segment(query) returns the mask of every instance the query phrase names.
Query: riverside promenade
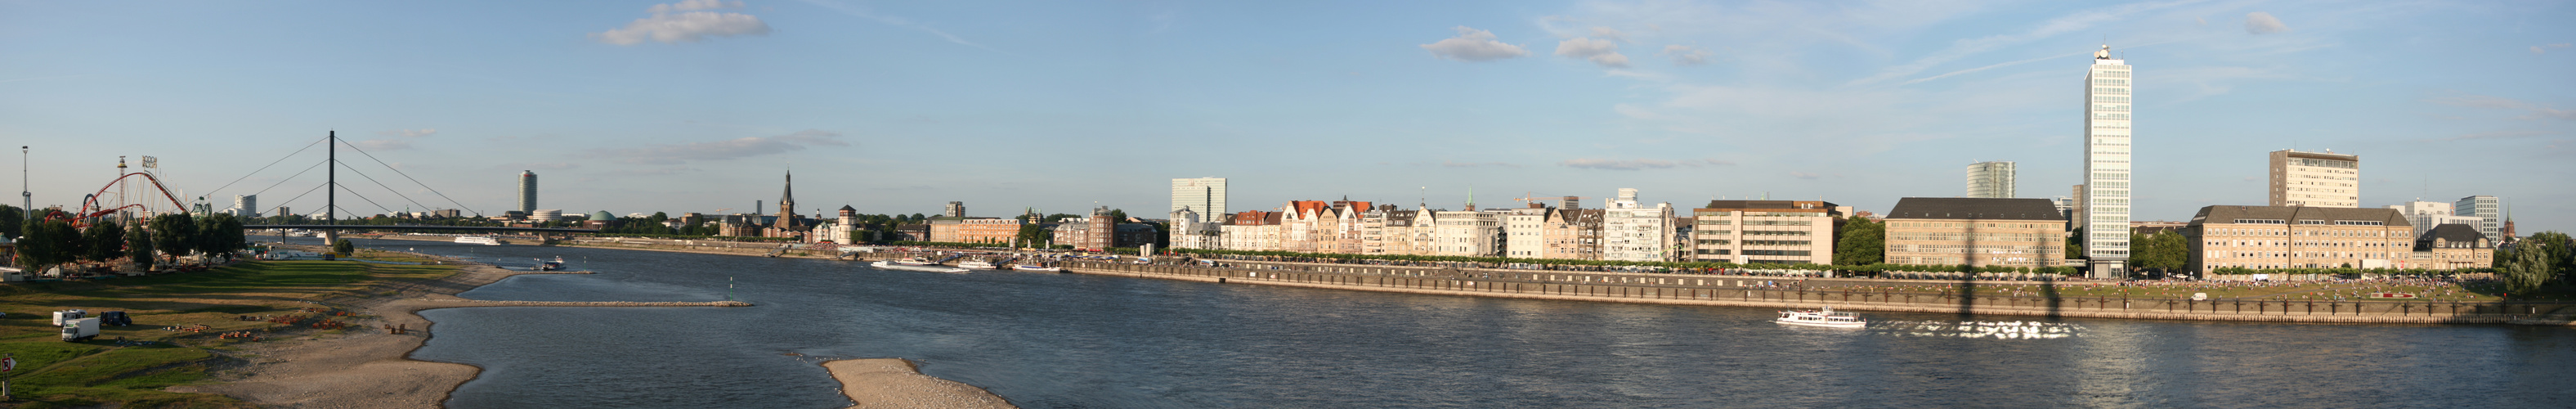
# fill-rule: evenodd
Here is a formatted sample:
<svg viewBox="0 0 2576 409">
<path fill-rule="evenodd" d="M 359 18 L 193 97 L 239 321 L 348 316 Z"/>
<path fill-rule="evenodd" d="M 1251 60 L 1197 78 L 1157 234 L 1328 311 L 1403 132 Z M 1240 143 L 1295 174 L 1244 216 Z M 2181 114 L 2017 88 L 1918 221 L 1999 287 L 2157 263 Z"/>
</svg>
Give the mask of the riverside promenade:
<svg viewBox="0 0 2576 409">
<path fill-rule="evenodd" d="M 1485 297 L 1767 308 L 1813 308 L 1825 306 L 1846 310 L 1977 315 L 2220 321 L 2330 323 L 2493 324 L 2576 326 L 2576 304 L 2557 302 L 2467 302 L 2420 300 L 2312 300 L 2261 298 L 2190 300 L 2186 299 L 2056 296 L 2049 289 L 2103 284 L 2096 283 L 1962 279 L 1873 279 L 1462 268 L 1223 260 L 1223 267 L 1075 261 L 1060 263 L 1070 273 L 1224 283 Z M 774 243 L 739 243 L 625 239 L 609 240 L 588 239 L 571 242 L 586 247 L 714 254 L 759 255 L 779 246 Z M 1882 291 L 1870 287 L 1939 286 L 1959 289 L 1945 292 Z M 900 258 L 897 254 L 857 253 L 861 260 Z M 824 255 L 790 252 L 782 257 L 830 258 Z M 2002 287 L 2038 287 L 2038 291 L 2003 291 Z"/>
<path fill-rule="evenodd" d="M 1428 294 L 1537 299 L 1771 308 L 1811 308 L 1825 306 L 1848 310 L 1977 315 L 2274 322 L 2352 323 L 2571 325 L 2576 305 L 2548 302 L 2497 302 L 2217 299 L 2208 300 L 2049 296 L 2047 289 L 2075 284 L 2042 281 L 1950 280 L 1903 280 L 1452 268 L 1244 261 L 1226 261 L 1227 267 L 1093 262 L 1069 262 L 1062 265 L 1073 273 L 1210 282 Z M 1936 293 L 1869 290 L 1874 286 L 1927 286 L 1958 288 Z M 2035 295 L 1980 291 L 1981 287 L 2041 286 Z"/>
</svg>

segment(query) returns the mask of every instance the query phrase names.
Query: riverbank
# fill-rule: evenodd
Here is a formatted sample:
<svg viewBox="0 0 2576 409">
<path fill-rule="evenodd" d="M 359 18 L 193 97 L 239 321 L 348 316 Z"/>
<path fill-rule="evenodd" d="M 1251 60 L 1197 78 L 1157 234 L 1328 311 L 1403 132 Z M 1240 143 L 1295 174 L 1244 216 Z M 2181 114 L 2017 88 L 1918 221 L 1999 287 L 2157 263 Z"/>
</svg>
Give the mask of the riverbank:
<svg viewBox="0 0 2576 409">
<path fill-rule="evenodd" d="M 856 403 L 848 408 L 883 409 L 954 409 L 1017 408 L 1005 400 L 981 388 L 962 383 L 921 374 L 911 361 L 898 358 L 854 359 L 827 361 L 820 364 L 842 385 L 842 393 Z"/>
<path fill-rule="evenodd" d="M 360 316 L 377 317 L 370 325 L 405 327 L 404 334 L 366 327 L 281 342 L 243 344 L 232 354 L 246 361 L 237 367 L 214 375 L 223 383 L 175 386 L 165 390 L 176 392 L 220 394 L 264 407 L 382 407 L 439 408 L 453 390 L 478 376 L 481 369 L 470 365 L 416 360 L 409 357 L 434 333 L 434 323 L 418 315 L 419 311 L 444 308 L 510 306 L 622 307 L 626 306 L 749 306 L 739 301 L 699 302 L 562 302 L 469 300 L 454 295 L 521 274 L 589 274 L 585 272 L 541 272 L 508 270 L 483 264 L 461 264 L 454 274 L 432 280 L 388 284 L 360 293 L 373 296 L 340 297 L 325 302 L 343 305 Z"/>
</svg>

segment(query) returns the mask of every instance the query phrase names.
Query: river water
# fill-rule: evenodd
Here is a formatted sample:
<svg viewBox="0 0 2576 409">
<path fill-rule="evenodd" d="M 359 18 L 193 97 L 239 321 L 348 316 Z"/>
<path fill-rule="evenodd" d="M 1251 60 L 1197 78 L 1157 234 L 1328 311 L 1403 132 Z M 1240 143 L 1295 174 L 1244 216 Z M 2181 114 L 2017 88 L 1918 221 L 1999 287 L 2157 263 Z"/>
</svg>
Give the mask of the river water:
<svg viewBox="0 0 2576 409">
<path fill-rule="evenodd" d="M 998 271 L 959 275 L 874 270 L 852 262 L 594 249 L 361 240 L 360 246 L 474 258 L 511 267 L 558 256 L 595 275 L 524 275 L 461 294 L 476 299 L 580 301 L 711 301 L 732 297 L 758 304 L 742 308 L 603 308 L 505 307 L 426 310 L 437 332 L 414 358 L 477 365 L 486 371 L 454 392 L 450 406 L 470 408 L 657 407 L 833 408 L 849 405 L 818 361 L 856 356 L 914 359 L 926 374 L 986 388 L 1022 407 L 1743 407 L 1747 406 L 2258 407 L 2564 407 L 2566 379 L 2576 379 L 2576 329 L 2485 325 L 2360 325 L 2050 319 L 1862 312 L 1874 325 L 1861 331 L 1787 327 L 1769 322 L 1771 310 L 1438 296 Z M 1957 326 L 2035 324 L 2073 334 L 2055 338 L 2004 338 Z"/>
</svg>

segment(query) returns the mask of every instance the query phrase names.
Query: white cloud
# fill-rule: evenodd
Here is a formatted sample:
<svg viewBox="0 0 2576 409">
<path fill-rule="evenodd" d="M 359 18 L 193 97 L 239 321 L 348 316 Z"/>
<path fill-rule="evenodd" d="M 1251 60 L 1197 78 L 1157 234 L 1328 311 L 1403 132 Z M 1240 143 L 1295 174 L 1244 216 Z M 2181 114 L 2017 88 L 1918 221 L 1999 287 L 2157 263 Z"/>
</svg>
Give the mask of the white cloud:
<svg viewBox="0 0 2576 409">
<path fill-rule="evenodd" d="M 805 149 L 812 146 L 851 146 L 848 142 L 841 141 L 838 133 L 811 129 L 790 134 L 767 137 L 748 137 L 730 140 L 669 145 L 657 145 L 635 148 L 591 149 L 586 157 L 612 159 L 620 162 L 634 164 L 677 165 L 691 161 L 724 160 L 783 153 Z"/>
<path fill-rule="evenodd" d="M 1613 106 L 1614 112 L 1626 117 L 1634 119 L 1656 119 L 1660 117 L 1660 114 L 1649 109 L 1625 103 L 1620 103 Z"/>
<path fill-rule="evenodd" d="M 2576 44 L 2564 43 L 2560 43 L 2556 44 L 2551 44 L 2539 46 L 2534 46 L 2530 47 L 2530 51 L 2535 54 L 2545 54 L 2548 48 L 2567 48 Z"/>
<path fill-rule="evenodd" d="M 354 142 L 352 145 L 362 150 L 386 151 L 397 150 L 407 150 L 412 148 L 410 142 L 397 139 L 375 139 Z"/>
<path fill-rule="evenodd" d="M 2269 34 L 2291 31 L 2282 21 L 2266 12 L 2257 11 L 2246 14 L 2245 29 L 2250 34 Z"/>
<path fill-rule="evenodd" d="M 1626 68 L 1629 62 L 1627 57 L 1617 52 L 1617 45 L 1614 41 L 1587 38 L 1583 36 L 1561 41 L 1554 54 L 1565 57 L 1585 59 L 1601 66 L 1615 68 Z"/>
<path fill-rule="evenodd" d="M 844 14 L 873 20 L 890 25 L 915 29 L 935 35 L 953 43 L 989 50 L 992 49 L 927 25 L 899 17 L 877 13 L 865 7 L 853 6 L 836 2 L 821 0 L 804 0 L 806 3 L 835 10 Z"/>
<path fill-rule="evenodd" d="M 1529 53 L 1519 46 L 1499 42 L 1491 32 L 1462 26 L 1452 28 L 1457 32 L 1458 36 L 1419 46 L 1440 58 L 1470 62 L 1482 62 L 1521 57 Z"/>
<path fill-rule="evenodd" d="M 1625 33 L 1619 31 L 1608 27 L 1595 27 L 1591 29 L 1591 37 L 1620 42 L 1628 42 Z"/>
<path fill-rule="evenodd" d="M 1706 64 L 1714 55 L 1711 51 L 1683 45 L 1667 45 L 1660 54 L 1670 57 L 1676 65 L 1690 66 Z"/>
<path fill-rule="evenodd" d="M 766 35 L 772 29 L 757 17 L 741 13 L 696 11 L 721 7 L 728 3 L 732 7 L 741 7 L 739 2 L 724 3 L 708 0 L 685 0 L 679 3 L 652 6 L 648 10 L 653 16 L 635 20 L 623 28 L 590 34 L 591 38 L 610 44 L 623 45 L 634 45 L 648 40 L 665 43 L 694 42 L 711 36 Z"/>
<path fill-rule="evenodd" d="M 2120 21 L 2131 15 L 2176 6 L 2180 2 L 2131 4 L 2103 9 L 2088 10 L 2070 14 L 2049 20 L 2026 32 L 1957 40 L 1949 47 L 1908 63 L 1882 69 L 1880 73 L 1850 82 L 1846 85 L 1865 85 L 1908 76 L 1972 55 L 2062 34 L 2089 30 L 2096 25 Z"/>
<path fill-rule="evenodd" d="M 674 11 L 691 11 L 721 9 L 741 9 L 744 5 L 739 1 L 728 2 L 715 0 L 684 0 L 678 3 L 657 5 L 648 8 L 648 12 L 655 14 L 662 14 Z"/>
<path fill-rule="evenodd" d="M 2476 95 L 2459 95 L 2434 98 L 2427 101 L 2439 104 L 2477 108 L 2501 109 L 2505 110 L 2526 111 L 2530 114 L 2515 119 L 2530 119 L 2551 118 L 2565 120 L 2576 120 L 2576 109 L 2562 109 L 2530 102 L 2500 97 Z"/>
<path fill-rule="evenodd" d="M 439 132 L 435 129 L 429 128 L 416 129 L 418 130 L 406 129 L 401 129 L 377 132 L 378 135 L 408 137 L 423 137 L 433 135 Z"/>
</svg>

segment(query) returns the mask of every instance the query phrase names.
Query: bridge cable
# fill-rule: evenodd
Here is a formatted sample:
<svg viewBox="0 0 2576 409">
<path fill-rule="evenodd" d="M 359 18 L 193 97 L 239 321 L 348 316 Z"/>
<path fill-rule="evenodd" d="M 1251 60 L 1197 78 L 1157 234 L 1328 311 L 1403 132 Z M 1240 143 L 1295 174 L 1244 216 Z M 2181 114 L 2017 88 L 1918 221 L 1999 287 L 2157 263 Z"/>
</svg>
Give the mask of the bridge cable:
<svg viewBox="0 0 2576 409">
<path fill-rule="evenodd" d="M 350 193 L 354 196 L 356 196 L 372 204 L 376 205 L 383 211 L 387 213 L 393 213 L 390 208 L 382 205 L 381 204 L 363 196 L 352 190 Z M 332 216 L 335 220 L 339 216 L 335 210 Z"/>
<path fill-rule="evenodd" d="M 289 178 L 282 179 L 278 182 L 255 193 L 253 195 L 261 194 L 266 191 L 290 181 L 295 177 L 297 177 L 321 166 L 324 162 L 318 162 L 314 165 L 310 166 L 306 169 L 288 177 Z"/>
<path fill-rule="evenodd" d="M 310 194 L 326 185 L 316 185 L 315 187 L 293 198 L 288 199 L 287 201 L 279 202 L 278 206 L 272 208 L 271 211 L 276 211 L 284 208 L 295 200 Z M 281 214 L 278 216 L 286 216 Z"/>
<path fill-rule="evenodd" d="M 212 196 L 213 192 L 219 192 L 221 190 L 257 174 L 262 171 L 296 155 L 316 145 L 320 144 L 323 140 L 318 140 L 309 144 L 303 148 L 289 154 L 272 163 L 231 182 L 209 192 L 205 195 Z"/>
<path fill-rule="evenodd" d="M 348 145 L 354 150 L 388 168 L 395 171 L 400 175 L 414 182 L 422 187 L 443 198 L 450 200 L 451 204 L 455 204 L 461 208 L 474 213 L 477 217 L 482 216 L 480 212 L 464 205 L 445 195 L 436 189 L 430 187 L 414 178 L 410 177 L 404 172 L 387 164 L 379 159 L 351 144 L 342 141 L 342 145 Z M 424 204 L 423 208 L 428 208 Z"/>
<path fill-rule="evenodd" d="M 340 167 L 346 168 L 368 180 L 375 183 L 402 198 L 416 205 L 424 208 L 424 210 L 430 210 L 429 207 L 414 200 L 405 195 L 402 194 L 396 191 L 367 175 L 355 169 L 344 164 Z"/>
</svg>

